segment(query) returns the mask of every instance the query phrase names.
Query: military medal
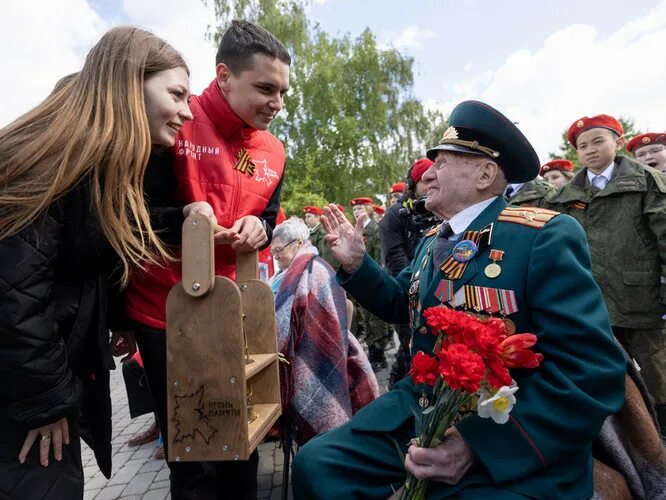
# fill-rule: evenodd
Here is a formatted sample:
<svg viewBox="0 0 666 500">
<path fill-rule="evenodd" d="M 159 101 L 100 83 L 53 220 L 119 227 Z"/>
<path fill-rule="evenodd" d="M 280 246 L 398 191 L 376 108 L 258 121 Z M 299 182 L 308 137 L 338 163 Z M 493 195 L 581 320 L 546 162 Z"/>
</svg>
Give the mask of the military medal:
<svg viewBox="0 0 666 500">
<path fill-rule="evenodd" d="M 507 318 L 502 318 L 503 323 L 504 322 L 506 330 L 507 335 L 513 335 L 517 331 L 515 323 L 511 320 Z"/>
<path fill-rule="evenodd" d="M 439 284 L 435 292 L 435 297 L 442 303 L 450 301 L 453 297 L 453 282 L 449 280 L 442 279 Z"/>
<path fill-rule="evenodd" d="M 475 256 L 478 251 L 478 246 L 474 241 L 470 240 L 464 240 L 457 243 L 454 247 L 452 251 L 452 256 L 455 261 L 459 263 L 466 263 L 471 260 Z"/>
<path fill-rule="evenodd" d="M 422 394 L 422 395 L 419 400 L 419 405 L 423 408 L 427 408 L 429 405 L 429 401 L 425 394 Z"/>
<path fill-rule="evenodd" d="M 489 254 L 489 258 L 494 262 L 486 266 L 484 272 L 487 277 L 492 279 L 496 278 L 500 275 L 502 270 L 500 266 L 497 262 L 503 261 L 504 251 L 495 249 L 491 249 Z"/>
</svg>

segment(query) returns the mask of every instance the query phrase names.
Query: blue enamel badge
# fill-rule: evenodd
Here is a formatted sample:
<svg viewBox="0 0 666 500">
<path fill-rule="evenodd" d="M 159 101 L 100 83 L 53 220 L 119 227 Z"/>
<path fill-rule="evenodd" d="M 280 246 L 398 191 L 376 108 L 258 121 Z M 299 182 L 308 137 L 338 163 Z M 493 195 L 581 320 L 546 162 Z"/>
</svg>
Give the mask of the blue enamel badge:
<svg viewBox="0 0 666 500">
<path fill-rule="evenodd" d="M 452 256 L 455 261 L 460 263 L 464 263 L 469 261 L 475 256 L 478 251 L 478 247 L 473 241 L 469 240 L 464 240 L 457 243 L 454 247 L 452 251 Z"/>
</svg>

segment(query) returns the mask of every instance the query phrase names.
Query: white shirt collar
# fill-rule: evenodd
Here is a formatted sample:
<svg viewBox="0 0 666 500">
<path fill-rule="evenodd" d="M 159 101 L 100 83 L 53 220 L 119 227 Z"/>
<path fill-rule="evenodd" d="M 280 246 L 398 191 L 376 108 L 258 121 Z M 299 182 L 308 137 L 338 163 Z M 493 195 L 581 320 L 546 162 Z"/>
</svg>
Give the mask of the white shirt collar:
<svg viewBox="0 0 666 500">
<path fill-rule="evenodd" d="M 498 197 L 496 196 L 490 198 L 466 208 L 452 217 L 448 222 L 455 236 L 464 232 L 474 219 Z"/>
<path fill-rule="evenodd" d="M 591 185 L 593 182 L 592 183 L 593 179 L 594 178 L 598 175 L 600 175 L 605 178 L 607 182 L 610 181 L 614 170 L 615 164 L 613 161 L 606 169 L 599 174 L 595 174 L 588 169 L 587 172 L 588 179 Z"/>
<path fill-rule="evenodd" d="M 317 229 L 320 224 L 321 223 L 316 223 L 318 224 L 311 228 L 310 229 L 310 234 L 313 234 Z"/>
<path fill-rule="evenodd" d="M 367 226 L 372 220 L 372 219 L 369 215 L 364 223 L 363 228 L 367 227 Z"/>
</svg>

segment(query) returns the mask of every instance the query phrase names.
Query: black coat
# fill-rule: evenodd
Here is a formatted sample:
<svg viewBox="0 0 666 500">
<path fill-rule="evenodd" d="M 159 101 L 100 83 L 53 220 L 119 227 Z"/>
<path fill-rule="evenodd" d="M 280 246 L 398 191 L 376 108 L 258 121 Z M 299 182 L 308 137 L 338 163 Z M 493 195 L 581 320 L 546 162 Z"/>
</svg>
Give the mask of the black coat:
<svg viewBox="0 0 666 500">
<path fill-rule="evenodd" d="M 26 431 L 56 421 L 65 416 L 79 418 L 81 436 L 94 450 L 100 469 L 108 478 L 111 471 L 111 405 L 109 389 L 109 371 L 114 365 L 109 346 L 109 303 L 119 303 L 111 281 L 118 281 L 113 275 L 118 268 L 117 257 L 103 235 L 95 216 L 87 187 L 83 183 L 52 204 L 48 211 L 16 235 L 0 240 L 0 411 Z"/>
<path fill-rule="evenodd" d="M 397 203 L 388 207 L 385 215 L 381 220 L 379 224 L 382 255 L 385 267 L 392 276 L 396 276 L 405 268 L 409 265 L 414 256 L 416 248 L 421 239 L 424 229 L 413 223 L 409 214 L 405 208 L 404 213 L 401 213 L 402 203 Z"/>
</svg>

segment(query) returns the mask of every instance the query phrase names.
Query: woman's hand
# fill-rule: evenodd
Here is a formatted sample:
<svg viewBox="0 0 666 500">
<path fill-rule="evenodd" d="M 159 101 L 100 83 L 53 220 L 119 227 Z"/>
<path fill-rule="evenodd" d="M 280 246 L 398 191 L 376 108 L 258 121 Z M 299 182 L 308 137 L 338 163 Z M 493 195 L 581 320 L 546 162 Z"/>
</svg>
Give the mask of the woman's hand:
<svg viewBox="0 0 666 500">
<path fill-rule="evenodd" d="M 195 202 L 188 205 L 183 208 L 183 214 L 185 218 L 192 215 L 199 213 L 209 218 L 211 221 L 214 228 L 217 224 L 217 220 L 212 207 L 208 202 L 202 201 L 198 201 L 200 202 Z"/>
<path fill-rule="evenodd" d="M 39 438 L 39 446 L 40 464 L 45 467 L 49 465 L 49 452 L 52 444 L 55 460 L 62 461 L 62 446 L 70 443 L 67 419 L 64 417 L 54 423 L 50 424 L 29 431 L 21 449 L 18 457 L 20 464 L 24 462 L 35 440 Z"/>
</svg>

